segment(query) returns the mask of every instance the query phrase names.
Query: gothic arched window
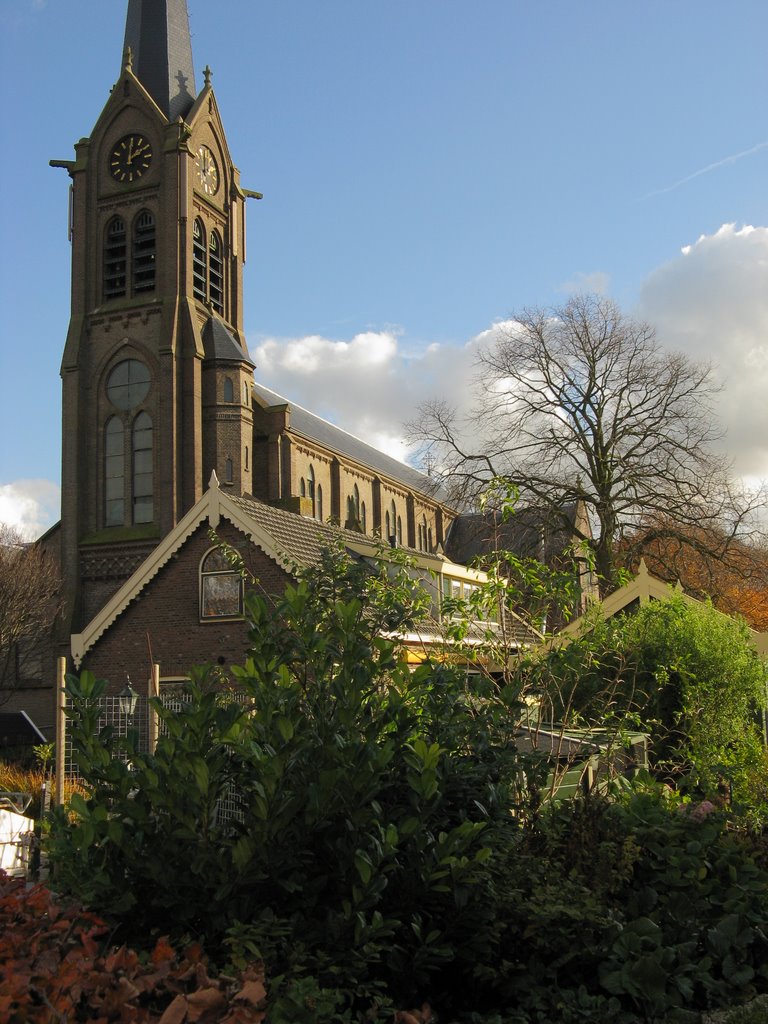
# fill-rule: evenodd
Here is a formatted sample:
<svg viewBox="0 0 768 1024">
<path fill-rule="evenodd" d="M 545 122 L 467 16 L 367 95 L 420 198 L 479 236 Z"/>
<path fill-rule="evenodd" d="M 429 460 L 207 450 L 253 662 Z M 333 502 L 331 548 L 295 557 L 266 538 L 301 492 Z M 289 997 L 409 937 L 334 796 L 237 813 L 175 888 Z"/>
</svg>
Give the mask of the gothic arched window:
<svg viewBox="0 0 768 1024">
<path fill-rule="evenodd" d="M 209 254 L 209 297 L 212 306 L 219 314 L 223 314 L 224 308 L 223 259 L 223 246 L 219 234 L 215 230 L 211 232 L 208 250 Z"/>
<path fill-rule="evenodd" d="M 311 513 L 313 518 L 316 518 L 315 476 L 313 467 L 311 464 L 308 469 L 307 486 L 307 492 L 306 496 L 310 498 L 312 505 Z"/>
<path fill-rule="evenodd" d="M 360 498 L 359 487 L 355 483 L 352 493 L 347 496 L 347 521 L 345 525 L 347 529 L 354 529 L 359 526 L 360 516 Z"/>
<path fill-rule="evenodd" d="M 134 221 L 131 257 L 132 261 L 132 288 L 134 294 L 155 290 L 156 237 L 154 216 L 148 211 L 143 209 Z"/>
<path fill-rule="evenodd" d="M 366 507 L 365 502 L 361 502 L 360 511 L 360 523 L 363 534 L 367 532 L 367 524 Z"/>
<path fill-rule="evenodd" d="M 127 247 L 125 222 L 122 217 L 116 216 L 107 223 L 104 248 L 103 281 L 104 300 L 125 296 L 126 292 L 126 279 Z"/>
<path fill-rule="evenodd" d="M 319 483 L 317 486 L 317 498 L 316 502 L 317 512 L 316 518 L 322 522 L 323 520 L 323 496 L 322 487 Z"/>
<path fill-rule="evenodd" d="M 124 521 L 124 490 L 125 478 L 124 431 L 122 420 L 117 416 L 111 416 L 105 425 L 105 526 L 122 526 Z"/>
<path fill-rule="evenodd" d="M 193 229 L 193 291 L 194 297 L 203 303 L 207 301 L 207 282 L 208 270 L 206 236 L 205 229 L 201 220 L 197 218 L 194 222 Z"/>
<path fill-rule="evenodd" d="M 397 516 L 397 530 L 396 528 L 397 543 L 402 546 L 402 520 L 400 516 Z"/>
<path fill-rule="evenodd" d="M 229 403 L 234 402 L 234 388 L 232 379 L 229 377 L 225 377 L 223 385 L 223 401 Z"/>
<path fill-rule="evenodd" d="M 418 549 L 425 552 L 428 548 L 427 537 L 427 531 L 426 518 L 422 515 L 422 519 L 418 527 Z"/>
<path fill-rule="evenodd" d="M 217 547 L 205 554 L 200 567 L 200 616 L 204 619 L 240 617 L 243 612 L 243 581 L 240 575 L 229 563 L 223 554 Z"/>
<path fill-rule="evenodd" d="M 151 417 L 145 412 L 140 412 L 133 422 L 132 439 L 133 476 L 132 480 L 133 502 L 133 524 L 152 523 L 153 517 L 153 426 Z"/>
</svg>

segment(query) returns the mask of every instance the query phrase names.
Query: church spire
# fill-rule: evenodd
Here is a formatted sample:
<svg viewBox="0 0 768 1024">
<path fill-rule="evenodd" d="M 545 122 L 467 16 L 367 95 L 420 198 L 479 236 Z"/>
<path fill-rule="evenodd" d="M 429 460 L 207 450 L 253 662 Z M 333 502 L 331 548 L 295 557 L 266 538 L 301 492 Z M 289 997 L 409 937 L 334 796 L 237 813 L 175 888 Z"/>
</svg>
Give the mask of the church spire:
<svg viewBox="0 0 768 1024">
<path fill-rule="evenodd" d="M 129 0 L 126 24 L 124 51 L 130 48 L 134 73 L 169 119 L 174 120 L 180 116 L 185 117 L 193 104 L 196 94 L 188 13 L 186 0 Z"/>
</svg>

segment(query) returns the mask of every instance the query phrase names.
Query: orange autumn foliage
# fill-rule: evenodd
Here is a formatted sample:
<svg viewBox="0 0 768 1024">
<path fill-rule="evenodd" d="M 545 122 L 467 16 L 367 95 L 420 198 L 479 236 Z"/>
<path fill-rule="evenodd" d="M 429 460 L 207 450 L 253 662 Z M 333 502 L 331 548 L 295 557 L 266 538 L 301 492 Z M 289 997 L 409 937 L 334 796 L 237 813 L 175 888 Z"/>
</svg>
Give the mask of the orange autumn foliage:
<svg viewBox="0 0 768 1024">
<path fill-rule="evenodd" d="M 717 609 L 727 614 L 742 616 L 751 627 L 759 632 L 768 631 L 768 550 L 762 547 L 732 542 L 708 532 L 690 533 L 682 539 L 663 524 L 654 524 L 641 534 L 629 539 L 619 551 L 625 568 L 635 571 L 642 555 L 651 574 L 674 584 L 679 581 L 686 593 L 700 599 L 710 598 Z"/>
<path fill-rule="evenodd" d="M 0 870 L 0 1020 L 9 1024 L 51 1024 L 89 1022 L 96 1024 L 260 1024 L 264 1021 L 266 993 L 261 966 L 253 965 L 234 977 L 212 977 L 200 947 L 194 943 L 178 953 L 165 938 L 159 938 L 147 961 L 131 948 L 110 948 L 110 928 L 96 916 L 75 905 L 58 902 L 43 884 L 27 889 L 23 879 L 12 879 Z"/>
</svg>

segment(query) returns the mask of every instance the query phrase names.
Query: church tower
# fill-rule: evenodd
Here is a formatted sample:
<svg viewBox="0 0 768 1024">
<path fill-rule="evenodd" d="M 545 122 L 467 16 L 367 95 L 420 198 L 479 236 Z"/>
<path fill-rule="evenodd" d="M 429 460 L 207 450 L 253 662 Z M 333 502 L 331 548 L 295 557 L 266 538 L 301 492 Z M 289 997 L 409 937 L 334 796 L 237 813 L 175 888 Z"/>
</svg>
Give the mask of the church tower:
<svg viewBox="0 0 768 1024">
<path fill-rule="evenodd" d="M 51 161 L 71 174 L 72 308 L 63 359 L 62 567 L 65 583 L 68 633 L 92 616 L 202 494 L 212 470 L 233 494 L 252 493 L 252 366 L 243 336 L 242 273 L 245 251 L 245 198 L 228 147 L 207 67 L 199 93 L 195 83 L 186 0 L 129 0 L 121 73 L 92 132 L 75 145 L 75 161 Z"/>
</svg>

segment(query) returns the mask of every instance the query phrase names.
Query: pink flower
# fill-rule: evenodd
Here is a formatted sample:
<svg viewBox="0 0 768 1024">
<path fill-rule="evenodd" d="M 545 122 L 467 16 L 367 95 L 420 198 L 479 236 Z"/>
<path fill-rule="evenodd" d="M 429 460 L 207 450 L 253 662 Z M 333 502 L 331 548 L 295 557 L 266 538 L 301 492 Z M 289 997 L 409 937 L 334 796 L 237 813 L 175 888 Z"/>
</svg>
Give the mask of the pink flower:
<svg viewBox="0 0 768 1024">
<path fill-rule="evenodd" d="M 715 804 L 707 800 L 704 800 L 693 809 L 691 813 L 692 818 L 698 821 L 702 820 L 716 810 Z"/>
</svg>

